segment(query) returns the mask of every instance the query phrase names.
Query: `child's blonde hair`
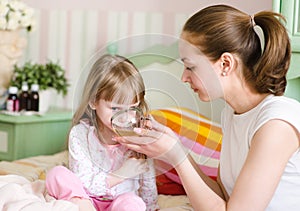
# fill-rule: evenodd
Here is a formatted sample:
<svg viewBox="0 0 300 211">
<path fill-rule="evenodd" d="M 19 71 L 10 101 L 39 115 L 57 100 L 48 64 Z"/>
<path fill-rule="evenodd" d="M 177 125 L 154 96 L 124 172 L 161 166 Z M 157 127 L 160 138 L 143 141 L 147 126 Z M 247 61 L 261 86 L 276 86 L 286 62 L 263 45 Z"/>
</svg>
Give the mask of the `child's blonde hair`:
<svg viewBox="0 0 300 211">
<path fill-rule="evenodd" d="M 118 104 L 127 104 L 127 105 L 139 102 L 139 109 L 140 107 L 146 116 L 148 112 L 148 107 L 145 101 L 145 87 L 143 79 L 140 73 L 133 63 L 124 57 L 117 55 L 110 55 L 106 54 L 101 57 L 95 62 L 90 71 L 85 84 L 79 106 L 74 115 L 72 125 L 77 125 L 82 118 L 87 118 L 97 131 L 98 136 L 100 135 L 99 128 L 102 127 L 102 121 L 96 116 L 96 111 L 91 108 L 90 105 L 102 99 L 108 101 Z"/>
</svg>

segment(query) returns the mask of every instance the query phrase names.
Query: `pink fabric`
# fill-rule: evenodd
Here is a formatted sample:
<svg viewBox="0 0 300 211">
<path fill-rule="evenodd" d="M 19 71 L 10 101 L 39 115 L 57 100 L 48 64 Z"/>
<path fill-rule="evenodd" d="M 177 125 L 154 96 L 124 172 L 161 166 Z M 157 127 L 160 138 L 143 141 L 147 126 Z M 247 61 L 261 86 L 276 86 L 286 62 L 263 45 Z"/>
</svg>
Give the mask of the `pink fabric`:
<svg viewBox="0 0 300 211">
<path fill-rule="evenodd" d="M 146 206 L 143 200 L 133 192 L 129 192 L 120 195 L 113 200 L 111 200 L 105 201 L 93 198 L 93 201 L 96 208 L 100 211 L 142 211 L 146 210 Z"/>
<path fill-rule="evenodd" d="M 184 136 L 178 136 L 182 142 L 185 147 L 189 149 L 190 149 L 197 154 L 201 154 L 199 155 L 204 156 L 212 158 L 219 159 L 220 157 L 220 153 L 219 151 L 210 149 L 210 148 L 203 145 L 197 142 L 194 141 L 196 140 L 192 140 Z"/>
<path fill-rule="evenodd" d="M 86 192 L 79 178 L 68 169 L 62 166 L 56 166 L 47 173 L 46 182 L 46 187 L 48 191 L 49 195 L 50 195 L 57 199 L 69 200 L 74 197 L 89 199 L 93 202 L 95 208 L 99 211 L 146 211 L 146 206 L 143 200 L 138 196 L 132 192 L 125 193 L 118 196 L 112 200 L 104 200 L 103 197 L 90 197 Z"/>
<path fill-rule="evenodd" d="M 89 199 L 90 198 L 85 191 L 83 187 L 82 183 L 76 175 L 74 174 L 68 169 L 62 166 L 56 166 L 47 173 L 45 185 L 49 194 L 57 199 L 69 200 L 74 197 L 77 197 Z"/>
</svg>

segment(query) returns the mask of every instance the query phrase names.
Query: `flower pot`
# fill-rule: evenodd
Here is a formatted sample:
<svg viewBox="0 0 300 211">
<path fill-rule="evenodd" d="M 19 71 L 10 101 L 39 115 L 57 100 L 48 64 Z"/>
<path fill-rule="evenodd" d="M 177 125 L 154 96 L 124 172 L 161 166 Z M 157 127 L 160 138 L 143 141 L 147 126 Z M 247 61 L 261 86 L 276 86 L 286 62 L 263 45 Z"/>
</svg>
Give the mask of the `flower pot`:
<svg viewBox="0 0 300 211">
<path fill-rule="evenodd" d="M 54 99 L 56 94 L 56 90 L 51 88 L 50 89 L 44 90 L 39 91 L 39 112 L 42 113 L 46 113 L 49 109 Z"/>
</svg>

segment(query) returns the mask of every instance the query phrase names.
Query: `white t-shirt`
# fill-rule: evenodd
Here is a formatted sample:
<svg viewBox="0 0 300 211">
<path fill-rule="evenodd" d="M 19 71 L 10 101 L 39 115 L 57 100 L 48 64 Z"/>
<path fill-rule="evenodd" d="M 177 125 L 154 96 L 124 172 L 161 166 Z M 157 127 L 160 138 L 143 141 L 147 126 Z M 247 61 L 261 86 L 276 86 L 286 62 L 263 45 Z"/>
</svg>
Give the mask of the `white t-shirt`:
<svg viewBox="0 0 300 211">
<path fill-rule="evenodd" d="M 300 134 L 300 104 L 298 101 L 282 96 L 268 95 L 259 105 L 247 112 L 239 115 L 235 115 L 233 109 L 227 105 L 222 114 L 222 126 L 224 135 L 223 135 L 221 155 L 220 160 L 220 174 L 221 180 L 228 194 L 231 195 L 235 182 L 246 159 L 249 149 L 251 145 L 251 141 L 254 135 L 259 128 L 268 121 L 272 119 L 281 119 L 293 125 L 298 131 Z M 272 199 L 266 210 L 271 211 L 296 211 L 300 211 L 300 150 L 298 149 L 289 160 L 282 176 L 280 182 Z"/>
</svg>

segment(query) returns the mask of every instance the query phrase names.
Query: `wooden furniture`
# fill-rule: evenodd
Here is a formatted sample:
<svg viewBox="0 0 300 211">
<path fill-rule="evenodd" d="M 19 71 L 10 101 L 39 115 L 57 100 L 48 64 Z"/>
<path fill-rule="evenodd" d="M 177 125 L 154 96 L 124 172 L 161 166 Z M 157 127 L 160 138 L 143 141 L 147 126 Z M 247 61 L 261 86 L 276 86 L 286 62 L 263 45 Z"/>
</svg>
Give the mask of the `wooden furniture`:
<svg viewBox="0 0 300 211">
<path fill-rule="evenodd" d="M 286 95 L 294 98 L 300 101 L 300 0 L 273 0 L 273 10 L 280 13 L 284 15 L 287 21 L 286 26 L 290 36 L 292 48 L 292 56 L 290 68 L 288 74 L 288 84 L 286 92 Z"/>
<path fill-rule="evenodd" d="M 42 155 L 47 155 L 59 152 L 66 148 L 67 135 L 71 125 L 72 114 L 70 110 L 56 109 L 50 109 L 47 113 L 41 116 L 34 115 L 28 116 L 23 115 L 19 116 L 13 116 L 5 114 L 0 114 L 0 160 L 13 160 L 31 156 Z"/>
</svg>

